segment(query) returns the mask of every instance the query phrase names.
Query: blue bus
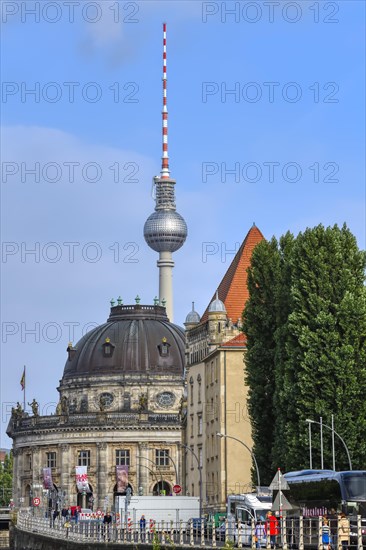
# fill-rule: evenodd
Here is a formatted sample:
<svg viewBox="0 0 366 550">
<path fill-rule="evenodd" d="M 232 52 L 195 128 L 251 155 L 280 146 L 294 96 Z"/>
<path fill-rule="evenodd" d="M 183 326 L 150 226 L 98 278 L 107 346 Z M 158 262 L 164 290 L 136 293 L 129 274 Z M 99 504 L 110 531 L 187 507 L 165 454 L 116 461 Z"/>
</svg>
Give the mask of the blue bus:
<svg viewBox="0 0 366 550">
<path fill-rule="evenodd" d="M 283 474 L 290 488 L 290 497 L 297 505 L 300 509 L 300 513 L 305 517 L 312 517 L 322 515 L 330 515 L 332 510 L 339 512 L 343 512 L 348 516 L 355 516 L 360 515 L 366 519 L 366 470 L 361 470 L 336 472 L 332 470 L 302 470 Z"/>
<path fill-rule="evenodd" d="M 343 512 L 350 518 L 351 528 L 351 543 L 352 547 L 357 541 L 357 515 L 362 517 L 362 540 L 364 548 L 366 544 L 366 470 L 343 471 L 339 472 L 331 470 L 302 470 L 283 474 L 289 486 L 289 494 L 285 494 L 294 509 L 295 513 L 309 519 L 321 516 L 326 516 L 330 519 L 334 526 L 333 532 L 336 532 L 337 513 Z"/>
</svg>

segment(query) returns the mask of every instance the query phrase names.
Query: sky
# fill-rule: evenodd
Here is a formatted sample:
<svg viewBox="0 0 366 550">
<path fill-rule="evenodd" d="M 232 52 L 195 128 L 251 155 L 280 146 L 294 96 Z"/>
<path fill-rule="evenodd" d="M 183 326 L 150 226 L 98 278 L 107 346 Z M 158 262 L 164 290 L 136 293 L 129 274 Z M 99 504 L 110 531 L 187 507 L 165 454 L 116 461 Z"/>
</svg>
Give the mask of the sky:
<svg viewBox="0 0 366 550">
<path fill-rule="evenodd" d="M 11 408 L 24 397 L 19 383 L 26 364 L 26 402 L 39 401 L 41 414 L 52 414 L 58 401 L 57 387 L 64 371 L 68 341 L 76 343 L 84 333 L 107 320 L 111 299 L 120 296 L 130 305 L 139 294 L 142 304 L 151 304 L 158 293 L 157 254 L 145 244 L 142 225 L 153 211 L 152 178 L 161 171 L 162 23 L 167 22 L 169 149 L 171 175 L 176 181 L 177 211 L 185 218 L 188 228 L 188 240 L 174 256 L 174 322 L 182 326 L 194 300 L 196 310 L 202 314 L 253 222 L 267 239 L 290 231 L 296 235 L 308 227 L 346 223 L 357 239 L 359 247 L 365 249 L 365 47 L 365 4 L 361 1 L 244 1 L 240 2 L 160 1 L 42 1 L 2 1 L 1 192 L 2 217 L 1 310 L 2 343 L 1 362 L 1 447 L 11 448 L 11 441 L 5 434 Z"/>
</svg>

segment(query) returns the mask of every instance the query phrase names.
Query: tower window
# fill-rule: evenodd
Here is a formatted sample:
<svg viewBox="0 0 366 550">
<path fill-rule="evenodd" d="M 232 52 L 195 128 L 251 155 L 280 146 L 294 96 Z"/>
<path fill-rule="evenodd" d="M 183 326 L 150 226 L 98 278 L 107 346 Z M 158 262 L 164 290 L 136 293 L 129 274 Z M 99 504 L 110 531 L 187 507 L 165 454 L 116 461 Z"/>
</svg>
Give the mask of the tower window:
<svg viewBox="0 0 366 550">
<path fill-rule="evenodd" d="M 78 454 L 78 465 L 81 466 L 90 466 L 90 450 L 80 450 Z"/>
<path fill-rule="evenodd" d="M 56 468 L 56 452 L 47 452 L 46 455 L 47 463 L 47 467 L 50 468 Z"/>
</svg>

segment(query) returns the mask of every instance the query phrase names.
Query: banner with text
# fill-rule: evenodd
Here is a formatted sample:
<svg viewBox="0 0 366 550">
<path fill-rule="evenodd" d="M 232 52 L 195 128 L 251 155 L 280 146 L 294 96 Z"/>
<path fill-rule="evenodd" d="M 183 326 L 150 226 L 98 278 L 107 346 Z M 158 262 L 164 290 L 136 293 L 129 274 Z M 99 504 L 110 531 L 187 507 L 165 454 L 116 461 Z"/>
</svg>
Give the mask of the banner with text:
<svg viewBox="0 0 366 550">
<path fill-rule="evenodd" d="M 77 466 L 75 467 L 76 473 L 76 483 L 78 490 L 80 493 L 84 492 L 89 493 L 90 489 L 88 481 L 87 466 Z"/>
<path fill-rule="evenodd" d="M 120 493 L 126 492 L 126 491 L 128 484 L 128 466 L 124 465 L 117 465 L 116 468 L 117 488 L 117 492 Z"/>
<path fill-rule="evenodd" d="M 53 484 L 51 468 L 47 467 L 43 468 L 43 483 L 44 489 L 53 489 Z"/>
</svg>

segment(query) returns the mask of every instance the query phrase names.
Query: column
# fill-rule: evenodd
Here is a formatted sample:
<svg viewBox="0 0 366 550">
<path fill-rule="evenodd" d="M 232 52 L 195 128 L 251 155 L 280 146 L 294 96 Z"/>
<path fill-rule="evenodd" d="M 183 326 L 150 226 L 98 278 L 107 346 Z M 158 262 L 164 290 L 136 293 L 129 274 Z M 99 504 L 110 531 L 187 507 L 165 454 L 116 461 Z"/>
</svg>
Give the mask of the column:
<svg viewBox="0 0 366 550">
<path fill-rule="evenodd" d="M 73 504 L 73 496 L 74 492 L 70 482 L 72 478 L 71 473 L 68 469 L 73 466 L 73 461 L 69 457 L 69 453 L 70 445 L 66 444 L 60 444 L 59 447 L 59 459 L 60 481 L 60 485 L 59 490 L 66 492 L 65 498 L 61 498 L 64 505 L 69 505 Z"/>
<path fill-rule="evenodd" d="M 148 468 L 152 469 L 153 465 L 147 460 L 148 456 L 147 443 L 138 443 L 138 456 L 139 454 L 138 463 L 139 466 L 138 471 L 138 486 L 135 491 L 138 493 L 139 488 L 142 487 L 144 496 L 149 496 L 149 472 Z"/>
<path fill-rule="evenodd" d="M 97 502 L 97 508 L 104 510 L 105 504 L 105 497 L 109 496 L 109 504 L 110 505 L 106 506 L 110 508 L 112 503 L 110 499 L 113 498 L 113 494 L 109 495 L 108 490 L 108 476 L 107 453 L 107 443 L 97 443 L 96 446 L 97 461 L 96 466 L 96 470 L 97 474 L 96 477 L 98 485 L 95 490 L 96 494 L 96 498 L 95 502 Z"/>
</svg>

